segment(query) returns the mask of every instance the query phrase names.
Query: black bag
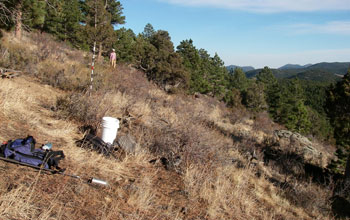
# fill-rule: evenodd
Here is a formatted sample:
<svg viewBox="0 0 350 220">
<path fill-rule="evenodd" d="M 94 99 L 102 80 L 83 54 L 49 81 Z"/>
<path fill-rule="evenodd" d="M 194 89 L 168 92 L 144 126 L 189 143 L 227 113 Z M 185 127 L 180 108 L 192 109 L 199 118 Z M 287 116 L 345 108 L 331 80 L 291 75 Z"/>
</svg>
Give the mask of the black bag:
<svg viewBox="0 0 350 220">
<path fill-rule="evenodd" d="M 17 139 L 13 141 L 9 141 L 5 144 L 1 146 L 3 157 L 15 160 L 24 163 L 31 165 L 38 166 L 38 167 L 42 166 L 47 169 L 55 168 L 60 169 L 58 165 L 61 159 L 65 158 L 63 151 L 49 151 L 41 149 L 35 149 L 35 139 L 31 136 L 26 137 L 28 138 L 22 139 Z"/>
</svg>

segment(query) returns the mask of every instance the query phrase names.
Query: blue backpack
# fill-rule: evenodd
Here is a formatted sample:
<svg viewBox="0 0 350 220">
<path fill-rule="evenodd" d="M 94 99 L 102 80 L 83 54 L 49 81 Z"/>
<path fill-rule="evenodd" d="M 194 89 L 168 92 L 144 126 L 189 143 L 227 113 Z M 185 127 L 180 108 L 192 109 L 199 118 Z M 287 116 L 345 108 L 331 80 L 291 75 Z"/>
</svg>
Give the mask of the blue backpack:
<svg viewBox="0 0 350 220">
<path fill-rule="evenodd" d="M 41 166 L 46 169 L 50 169 L 53 167 L 59 169 L 58 165 L 59 161 L 65 157 L 62 151 L 48 151 L 41 149 L 35 149 L 35 139 L 31 136 L 26 137 L 28 138 L 22 139 L 17 139 L 13 141 L 9 141 L 6 145 L 3 146 L 3 154 L 5 158 L 13 159 L 20 162 L 40 167 Z"/>
</svg>

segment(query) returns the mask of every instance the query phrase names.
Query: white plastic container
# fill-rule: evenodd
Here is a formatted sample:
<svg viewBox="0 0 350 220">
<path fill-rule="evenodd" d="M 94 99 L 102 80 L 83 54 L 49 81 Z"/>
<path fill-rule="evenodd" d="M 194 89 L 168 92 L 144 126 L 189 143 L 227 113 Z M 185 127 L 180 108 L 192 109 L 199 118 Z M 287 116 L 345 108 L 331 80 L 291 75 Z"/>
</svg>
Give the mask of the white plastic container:
<svg viewBox="0 0 350 220">
<path fill-rule="evenodd" d="M 102 140 L 106 143 L 113 144 L 114 141 L 117 135 L 117 131 L 119 127 L 119 120 L 115 118 L 111 117 L 103 117 L 102 120 Z"/>
</svg>

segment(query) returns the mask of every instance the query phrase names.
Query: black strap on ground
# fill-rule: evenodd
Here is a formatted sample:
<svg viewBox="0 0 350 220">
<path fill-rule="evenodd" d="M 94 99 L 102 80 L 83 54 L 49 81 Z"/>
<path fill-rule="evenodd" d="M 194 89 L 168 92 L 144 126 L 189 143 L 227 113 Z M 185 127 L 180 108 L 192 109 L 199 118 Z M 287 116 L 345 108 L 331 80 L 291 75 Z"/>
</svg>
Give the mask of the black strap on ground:
<svg viewBox="0 0 350 220">
<path fill-rule="evenodd" d="M 11 159 L 3 157 L 0 157 L 0 161 L 1 160 L 12 163 L 21 165 L 37 169 L 50 172 L 53 173 L 55 173 L 55 170 L 45 168 L 36 166 L 34 165 L 29 164 L 18 161 Z"/>
<path fill-rule="evenodd" d="M 58 174 L 81 180 L 83 180 L 86 178 L 81 178 L 80 176 L 69 174 L 64 173 L 63 171 L 59 171 L 45 168 L 21 162 L 11 159 L 3 157 L 0 157 L 0 160 L 7 162 L 8 162 L 25 166 L 29 167 L 42 171 L 50 172 L 52 174 Z M 89 178 L 81 182 L 88 184 L 97 184 L 101 185 L 108 186 L 108 183 L 105 181 L 93 178 Z"/>
</svg>

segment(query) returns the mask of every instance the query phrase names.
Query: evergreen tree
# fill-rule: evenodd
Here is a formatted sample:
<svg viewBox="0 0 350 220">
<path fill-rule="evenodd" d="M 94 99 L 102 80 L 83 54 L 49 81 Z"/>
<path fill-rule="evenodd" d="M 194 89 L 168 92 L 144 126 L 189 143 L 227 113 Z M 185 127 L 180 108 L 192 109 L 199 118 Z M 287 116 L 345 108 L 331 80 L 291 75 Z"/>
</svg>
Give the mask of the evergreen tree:
<svg viewBox="0 0 350 220">
<path fill-rule="evenodd" d="M 10 0 L 12 1 L 7 1 L 3 3 L 4 5 L 9 11 L 14 18 L 8 25 L 11 26 L 15 25 L 15 33 L 17 38 L 21 38 L 23 25 L 29 28 L 37 28 L 41 29 L 44 22 L 46 12 L 45 8 L 46 8 L 46 0 Z"/>
<path fill-rule="evenodd" d="M 83 45 L 85 39 L 81 36 L 82 27 L 80 24 L 81 21 L 83 21 L 83 15 L 80 9 L 80 4 L 78 0 L 50 0 L 50 2 L 47 6 L 47 15 L 45 19 L 44 27 L 44 31 L 54 34 L 58 39 L 72 43 L 72 45 L 78 47 Z"/>
<path fill-rule="evenodd" d="M 235 88 L 232 88 L 232 89 L 226 92 L 224 99 L 223 99 L 227 106 L 230 107 L 242 107 L 242 94 L 247 94 L 246 93 L 246 89 L 243 93 L 242 92 Z"/>
<path fill-rule="evenodd" d="M 221 100 L 224 96 L 229 83 L 228 82 L 228 73 L 226 68 L 224 65 L 224 63 L 218 55 L 216 52 L 213 58 L 211 58 L 211 66 L 209 78 L 210 83 L 213 85 L 213 94 Z"/>
<path fill-rule="evenodd" d="M 257 112 L 263 111 L 267 109 L 267 105 L 266 103 L 263 84 L 259 83 L 252 83 L 247 89 L 247 90 L 243 92 L 243 98 L 242 102 L 246 107 L 252 111 Z"/>
<path fill-rule="evenodd" d="M 134 48 L 134 54 L 136 65 L 138 68 L 143 70 L 147 73 L 151 71 L 154 67 L 155 63 L 155 58 L 157 54 L 157 49 L 147 40 L 141 35 L 136 36 L 135 50 Z"/>
<path fill-rule="evenodd" d="M 331 86 L 328 92 L 327 103 L 327 113 L 330 118 L 332 124 L 334 129 L 334 136 L 336 140 L 337 144 L 337 155 L 339 159 L 338 163 L 336 165 L 336 170 L 343 171 L 344 169 L 346 158 L 350 151 L 350 68 L 349 68 L 346 75 L 343 78 L 343 79 L 334 86 Z"/>
<path fill-rule="evenodd" d="M 264 67 L 264 68 L 257 76 L 257 82 L 263 84 L 264 86 L 264 91 L 266 99 L 266 101 L 268 105 L 268 110 L 270 114 L 274 120 L 279 121 L 279 113 L 281 102 L 281 91 L 280 87 L 276 78 L 268 67 Z"/>
<path fill-rule="evenodd" d="M 136 37 L 133 31 L 129 29 L 122 28 L 116 31 L 116 40 L 113 44 L 113 48 L 116 49 L 117 56 L 121 61 L 126 62 L 132 63 L 135 62 L 135 51 Z"/>
<path fill-rule="evenodd" d="M 193 44 L 193 42 L 190 38 L 190 40 L 185 40 L 180 42 L 180 43 L 177 47 L 177 52 L 181 55 L 183 62 L 183 64 L 186 69 L 190 74 L 190 92 L 192 93 L 197 92 L 205 94 L 205 93 L 209 92 L 209 84 L 207 80 L 205 80 L 203 72 L 201 70 L 201 58 L 198 51 Z"/>
<path fill-rule="evenodd" d="M 174 51 L 174 47 L 168 32 L 163 30 L 159 30 L 151 36 L 150 39 L 145 39 L 142 34 L 136 38 L 135 57 L 138 66 L 146 72 L 149 79 L 153 81 L 162 86 L 169 85 L 175 85 L 183 88 L 187 88 L 189 80 L 189 76 L 182 63 L 182 60 L 180 55 Z"/>
<path fill-rule="evenodd" d="M 309 115 L 309 111 L 305 104 L 304 93 L 302 88 L 298 79 L 288 80 L 288 83 L 284 89 L 283 94 L 283 98 L 281 106 L 280 118 L 279 122 L 283 123 L 287 128 L 293 131 L 305 134 L 309 133 L 312 126 Z"/>
<path fill-rule="evenodd" d="M 230 73 L 230 87 L 235 88 L 242 92 L 246 90 L 249 85 L 249 81 L 245 74 L 241 68 L 236 68 L 231 72 Z"/>
<path fill-rule="evenodd" d="M 7 2 L 3 1 L 0 1 L 0 28 L 5 28 L 12 22 L 13 22 L 14 13 L 8 7 L 8 5 L 4 4 Z"/>
<path fill-rule="evenodd" d="M 261 83 L 265 85 L 267 85 L 272 84 L 277 82 L 277 81 L 270 68 L 266 66 L 257 74 L 257 82 Z"/>
<path fill-rule="evenodd" d="M 200 80 L 199 82 L 203 85 L 202 90 L 203 91 L 202 93 L 206 94 L 212 92 L 213 90 L 213 84 L 210 82 L 211 78 L 210 76 L 211 72 L 211 58 L 209 54 L 206 50 L 201 48 L 201 49 L 198 50 L 199 58 L 200 56 L 199 74 L 198 79 Z M 196 81 L 192 82 L 195 83 L 196 83 Z"/>
<path fill-rule="evenodd" d="M 187 73 L 184 69 L 181 58 L 174 50 L 174 47 L 168 32 L 167 31 L 159 30 L 150 38 L 150 43 L 156 48 L 157 54 L 155 58 L 155 66 L 149 74 L 149 78 L 159 83 L 164 84 L 170 84 L 174 85 L 181 82 L 182 86 L 187 87 L 188 83 L 188 77 Z"/>
<path fill-rule="evenodd" d="M 115 38 L 114 26 L 125 23 L 125 18 L 122 14 L 122 7 L 119 1 L 111 0 L 86 0 L 82 2 L 82 8 L 86 16 L 85 24 L 85 32 L 88 37 L 89 44 L 92 45 L 95 41 L 98 46 L 98 59 L 100 59 L 103 52 L 103 48 L 107 47 L 111 47 Z"/>
<path fill-rule="evenodd" d="M 150 39 L 155 33 L 155 31 L 153 27 L 150 23 L 147 23 L 145 27 L 144 26 L 144 30 L 141 35 L 146 39 Z"/>
</svg>

